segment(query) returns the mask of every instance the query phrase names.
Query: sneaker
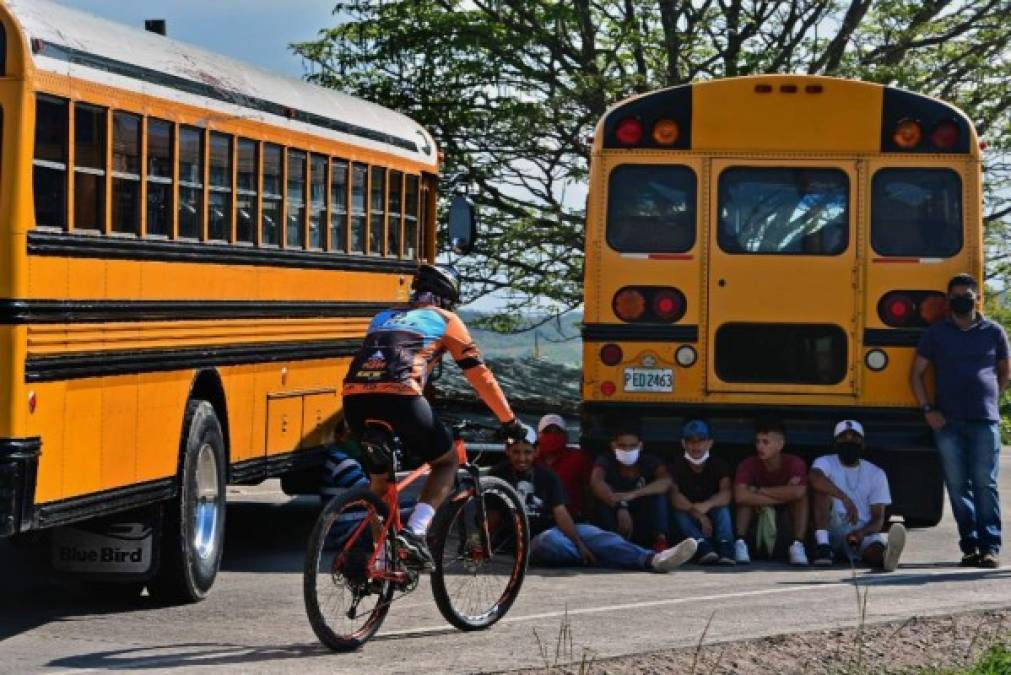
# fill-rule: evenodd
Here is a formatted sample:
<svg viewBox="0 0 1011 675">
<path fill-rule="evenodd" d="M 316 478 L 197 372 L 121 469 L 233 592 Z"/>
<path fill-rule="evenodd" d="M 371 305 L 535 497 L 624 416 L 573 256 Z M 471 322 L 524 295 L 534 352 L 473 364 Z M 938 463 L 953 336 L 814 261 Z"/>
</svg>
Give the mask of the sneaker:
<svg viewBox="0 0 1011 675">
<path fill-rule="evenodd" d="M 743 539 L 739 539 L 735 542 L 734 555 L 734 559 L 737 564 L 750 564 L 751 560 L 749 554 L 747 543 Z"/>
<path fill-rule="evenodd" d="M 979 567 L 981 559 L 979 552 L 971 552 L 963 555 L 959 564 L 960 567 Z"/>
<path fill-rule="evenodd" d="M 830 544 L 817 544 L 813 564 L 813 565 L 823 567 L 828 567 L 832 565 L 834 561 L 834 552 Z"/>
<path fill-rule="evenodd" d="M 809 562 L 807 557 L 805 548 L 803 543 L 799 541 L 794 541 L 789 548 L 789 561 L 791 565 L 800 566 L 808 566 Z"/>
<path fill-rule="evenodd" d="M 708 565 L 715 564 L 719 560 L 719 556 L 716 552 L 712 550 L 708 550 L 698 557 L 697 563 L 701 565 Z"/>
<path fill-rule="evenodd" d="M 408 529 L 404 528 L 399 531 L 396 538 L 398 546 L 402 548 L 406 554 L 406 562 L 414 566 L 424 569 L 432 569 L 434 566 L 434 560 L 429 549 L 425 535 L 419 535 Z"/>
<path fill-rule="evenodd" d="M 670 572 L 692 558 L 697 550 L 697 542 L 693 539 L 689 538 L 672 547 L 668 548 L 661 552 L 654 554 L 650 563 L 653 570 L 660 573 Z"/>
<path fill-rule="evenodd" d="M 996 569 L 1000 567 L 998 554 L 992 551 L 988 551 L 981 554 L 979 560 L 979 567 L 986 569 Z"/>
<path fill-rule="evenodd" d="M 887 542 L 883 557 L 882 569 L 886 572 L 891 572 L 896 569 L 902 552 L 905 545 L 906 535 L 906 531 L 903 525 L 898 523 L 893 523 L 888 531 Z"/>
</svg>

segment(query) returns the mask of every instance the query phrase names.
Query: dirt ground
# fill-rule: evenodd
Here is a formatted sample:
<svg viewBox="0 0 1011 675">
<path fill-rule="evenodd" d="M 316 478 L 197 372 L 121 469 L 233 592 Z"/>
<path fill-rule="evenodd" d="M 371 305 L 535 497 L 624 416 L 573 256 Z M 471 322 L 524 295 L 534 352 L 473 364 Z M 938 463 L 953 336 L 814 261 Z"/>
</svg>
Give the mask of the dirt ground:
<svg viewBox="0 0 1011 675">
<path fill-rule="evenodd" d="M 610 659 L 595 659 L 591 650 L 572 644 L 564 623 L 558 636 L 551 636 L 550 644 L 540 644 L 540 651 L 545 663 L 544 668 L 519 672 L 562 674 L 626 675 L 652 673 L 757 675 L 798 673 L 820 675 L 938 672 L 969 665 L 990 646 L 998 642 L 1011 643 L 1011 608 L 926 618 L 914 617 L 908 621 L 868 625 L 864 627 L 820 631 L 708 645 L 703 639 L 701 647 L 684 648 Z"/>
</svg>

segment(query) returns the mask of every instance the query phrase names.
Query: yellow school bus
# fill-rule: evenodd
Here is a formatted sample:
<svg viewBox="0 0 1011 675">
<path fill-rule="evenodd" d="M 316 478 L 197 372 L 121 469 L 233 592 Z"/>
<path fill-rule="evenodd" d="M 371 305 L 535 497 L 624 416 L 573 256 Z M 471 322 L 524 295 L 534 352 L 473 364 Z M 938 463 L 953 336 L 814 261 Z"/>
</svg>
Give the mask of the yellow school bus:
<svg viewBox="0 0 1011 675">
<path fill-rule="evenodd" d="M 978 139 L 970 121 L 959 109 L 936 99 L 873 83 L 803 75 L 770 75 L 702 82 L 644 94 L 613 105 L 597 126 L 593 143 L 586 230 L 583 431 L 586 443 L 600 448 L 615 425 L 634 420 L 640 425 L 647 448 L 670 449 L 686 416 L 704 416 L 714 428 L 718 451 L 736 459 L 749 450 L 755 418 L 773 413 L 786 423 L 788 449 L 810 458 L 830 448 L 834 422 L 857 417 L 866 427 L 870 458 L 888 471 L 894 500 L 892 511 L 913 525 L 935 525 L 941 516 L 942 488 L 932 440 L 907 383 L 916 344 L 926 327 L 944 316 L 946 281 L 960 271 L 982 276 L 981 163 Z"/>
<path fill-rule="evenodd" d="M 373 313 L 406 297 L 418 260 L 433 256 L 437 148 L 428 132 L 401 114 L 355 98 L 258 69 L 151 32 L 128 28 L 42 0 L 0 2 L 0 299 L 0 535 L 19 535 L 152 504 L 164 504 L 163 530 L 148 590 L 167 599 L 198 600 L 211 586 L 220 561 L 226 483 L 249 484 L 318 465 L 342 409 L 338 385 Z"/>
</svg>

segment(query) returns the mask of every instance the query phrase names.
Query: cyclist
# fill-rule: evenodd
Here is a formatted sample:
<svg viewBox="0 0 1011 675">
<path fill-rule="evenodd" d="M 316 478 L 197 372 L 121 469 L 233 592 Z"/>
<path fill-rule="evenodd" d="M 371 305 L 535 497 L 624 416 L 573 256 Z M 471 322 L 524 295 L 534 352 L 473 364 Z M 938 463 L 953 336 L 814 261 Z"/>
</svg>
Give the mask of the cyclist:
<svg viewBox="0 0 1011 675">
<path fill-rule="evenodd" d="M 343 383 L 344 416 L 352 430 L 360 436 L 367 420 L 380 420 L 390 425 L 403 444 L 419 454 L 432 468 L 406 526 L 396 536 L 413 564 L 429 567 L 434 563 L 425 536 L 436 509 L 451 490 L 458 466 L 449 431 L 441 422 L 423 394 L 428 375 L 447 351 L 462 369 L 468 381 L 502 424 L 508 438 L 524 438 L 528 430 L 515 416 L 492 373 L 483 363 L 478 349 L 463 322 L 452 310 L 460 298 L 460 279 L 453 267 L 422 263 L 414 279 L 408 304 L 382 311 L 372 319 L 362 346 L 353 359 Z M 370 476 L 370 484 L 377 494 L 384 494 L 391 457 L 372 457 L 367 450 L 363 459 Z"/>
</svg>

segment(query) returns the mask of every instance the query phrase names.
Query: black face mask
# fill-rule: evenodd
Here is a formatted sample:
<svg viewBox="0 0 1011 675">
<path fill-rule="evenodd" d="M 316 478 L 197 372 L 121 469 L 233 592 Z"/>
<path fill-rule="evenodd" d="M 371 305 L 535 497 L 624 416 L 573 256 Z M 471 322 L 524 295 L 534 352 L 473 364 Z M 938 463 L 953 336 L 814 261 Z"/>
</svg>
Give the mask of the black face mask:
<svg viewBox="0 0 1011 675">
<path fill-rule="evenodd" d="M 957 296 L 949 298 L 949 304 L 953 313 L 960 315 L 966 315 L 971 313 L 975 306 L 975 301 L 973 298 L 966 296 Z"/>
<path fill-rule="evenodd" d="M 861 442 L 844 441 L 835 443 L 835 449 L 843 464 L 850 465 L 854 465 L 858 463 L 863 453 L 863 446 Z"/>
</svg>

